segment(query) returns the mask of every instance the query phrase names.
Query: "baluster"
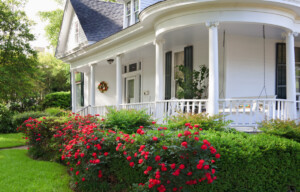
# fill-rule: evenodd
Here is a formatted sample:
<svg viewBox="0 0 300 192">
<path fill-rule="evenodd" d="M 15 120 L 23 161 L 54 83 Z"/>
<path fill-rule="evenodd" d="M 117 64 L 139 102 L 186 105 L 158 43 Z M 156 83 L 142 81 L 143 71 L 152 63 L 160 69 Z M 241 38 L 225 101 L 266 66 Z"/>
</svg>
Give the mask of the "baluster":
<svg viewBox="0 0 300 192">
<path fill-rule="evenodd" d="M 243 118 L 242 123 L 244 125 L 246 125 L 246 104 L 247 106 L 246 100 L 244 100 L 242 105 L 243 109 L 243 116 L 242 120 Z"/>
<path fill-rule="evenodd" d="M 253 100 L 251 100 L 249 105 L 250 109 L 250 116 L 249 121 L 249 125 L 252 125 L 253 123 L 253 108 L 252 110 L 253 104 Z"/>
<path fill-rule="evenodd" d="M 197 101 L 192 101 L 192 113 L 194 116 L 195 108 L 195 102 Z"/>
<path fill-rule="evenodd" d="M 279 119 L 280 109 L 280 101 L 278 101 L 277 104 L 277 119 Z"/>
<path fill-rule="evenodd" d="M 189 113 L 190 113 L 190 102 L 189 101 L 185 102 L 187 103 L 187 106 L 186 109 L 187 107 L 186 112 Z"/>
</svg>

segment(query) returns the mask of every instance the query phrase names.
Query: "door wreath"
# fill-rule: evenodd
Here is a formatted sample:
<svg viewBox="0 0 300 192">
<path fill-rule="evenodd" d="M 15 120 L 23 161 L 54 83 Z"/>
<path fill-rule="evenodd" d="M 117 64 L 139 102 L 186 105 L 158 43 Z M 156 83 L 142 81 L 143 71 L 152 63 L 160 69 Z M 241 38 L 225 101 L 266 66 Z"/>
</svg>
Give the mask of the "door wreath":
<svg viewBox="0 0 300 192">
<path fill-rule="evenodd" d="M 99 83 L 98 88 L 101 93 L 103 93 L 107 91 L 109 87 L 108 88 L 107 82 L 103 81 Z"/>
</svg>

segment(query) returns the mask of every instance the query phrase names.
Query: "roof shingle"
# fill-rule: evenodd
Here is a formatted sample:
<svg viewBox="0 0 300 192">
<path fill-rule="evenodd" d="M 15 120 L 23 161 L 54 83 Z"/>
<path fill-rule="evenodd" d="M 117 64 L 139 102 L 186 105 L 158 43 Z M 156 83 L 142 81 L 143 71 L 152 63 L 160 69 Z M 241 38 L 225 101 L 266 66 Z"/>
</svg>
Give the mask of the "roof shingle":
<svg viewBox="0 0 300 192">
<path fill-rule="evenodd" d="M 81 25 L 84 31 L 88 41 L 94 41 L 96 42 L 106 38 L 122 30 L 123 28 L 123 5 L 121 4 L 101 1 L 99 0 L 70 0 L 73 7 Z"/>
</svg>

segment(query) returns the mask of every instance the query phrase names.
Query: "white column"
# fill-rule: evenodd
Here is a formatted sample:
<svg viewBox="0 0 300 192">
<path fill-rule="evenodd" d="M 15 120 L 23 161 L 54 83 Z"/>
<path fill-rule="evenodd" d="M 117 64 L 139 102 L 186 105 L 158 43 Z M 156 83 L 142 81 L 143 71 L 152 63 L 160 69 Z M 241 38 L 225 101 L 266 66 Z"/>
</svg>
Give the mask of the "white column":
<svg viewBox="0 0 300 192">
<path fill-rule="evenodd" d="M 72 112 L 75 113 L 76 113 L 76 99 L 77 101 L 76 94 L 76 84 L 75 75 L 76 71 L 73 69 L 71 69 L 71 78 L 72 94 Z"/>
<path fill-rule="evenodd" d="M 219 63 L 218 58 L 219 57 L 218 52 L 218 27 L 219 23 L 217 22 L 207 22 L 206 25 L 208 27 L 209 31 L 209 83 L 208 104 L 208 114 L 210 115 L 214 115 L 219 114 L 219 76 L 218 67 Z"/>
<path fill-rule="evenodd" d="M 164 100 L 163 79 L 163 67 L 164 69 L 163 62 L 163 47 L 164 41 L 162 40 L 156 40 L 155 42 L 156 54 L 155 71 L 156 72 L 155 79 L 155 101 Z"/>
<path fill-rule="evenodd" d="M 116 58 L 116 104 L 118 109 L 119 107 L 122 103 L 122 68 L 121 59 L 121 55 L 117 55 Z"/>
<path fill-rule="evenodd" d="M 291 119 L 295 119 L 296 117 L 296 102 L 295 104 L 296 98 L 296 87 L 295 68 L 295 58 L 294 39 L 294 35 L 296 35 L 295 33 L 291 32 L 287 32 L 286 35 L 286 80 L 287 86 L 286 84 L 287 96 L 287 100 L 291 101 L 293 102 L 288 105 L 288 117 Z"/>
<path fill-rule="evenodd" d="M 89 93 L 90 98 L 91 114 L 94 115 L 94 111 L 93 108 L 95 105 L 95 85 L 96 87 L 95 82 L 95 70 L 96 64 L 91 64 L 90 67 L 90 95 Z"/>
</svg>

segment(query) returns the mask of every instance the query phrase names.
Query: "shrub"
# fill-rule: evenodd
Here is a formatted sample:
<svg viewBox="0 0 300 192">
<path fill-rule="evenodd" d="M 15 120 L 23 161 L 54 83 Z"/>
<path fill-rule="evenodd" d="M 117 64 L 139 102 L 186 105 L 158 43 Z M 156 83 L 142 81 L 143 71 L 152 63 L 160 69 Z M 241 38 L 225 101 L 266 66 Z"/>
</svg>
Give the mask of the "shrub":
<svg viewBox="0 0 300 192">
<path fill-rule="evenodd" d="M 263 134 L 252 135 L 244 133 L 209 132 L 205 131 L 203 133 L 208 140 L 211 141 L 218 150 L 221 155 L 221 160 L 215 163 L 218 168 L 218 181 L 212 186 L 202 184 L 189 190 L 192 191 L 229 191 L 233 192 L 248 191 L 268 191 L 276 192 L 289 191 L 289 188 L 293 188 L 300 189 L 300 176 L 299 172 L 300 162 L 300 144 L 297 142 L 275 136 Z"/>
<path fill-rule="evenodd" d="M 48 114 L 40 111 L 28 111 L 30 112 L 25 112 L 17 114 L 15 114 L 12 118 L 12 122 L 14 129 L 17 129 L 21 124 L 22 126 L 22 123 L 30 118 L 34 119 L 37 118 L 46 116 L 50 116 Z"/>
<path fill-rule="evenodd" d="M 277 120 L 264 121 L 261 123 L 260 124 L 260 128 L 258 128 L 268 134 L 275 135 L 286 138 L 296 140 L 294 141 L 300 142 L 300 124 L 297 125 L 295 121 L 289 120 L 284 121 L 282 120 L 277 119 Z"/>
<path fill-rule="evenodd" d="M 56 93 L 51 93 L 46 95 L 44 101 L 43 100 L 43 105 L 44 109 L 51 107 L 58 107 L 62 109 L 70 109 L 70 107 L 71 97 L 70 92 L 54 92 Z"/>
<path fill-rule="evenodd" d="M 181 113 L 180 115 L 174 116 L 168 121 L 168 125 L 167 125 L 169 129 L 180 129 L 185 128 L 185 123 L 189 123 L 197 125 L 204 130 L 207 130 L 212 129 L 218 131 L 225 131 L 228 127 L 231 122 L 232 121 L 225 121 L 223 120 L 223 116 L 219 115 L 212 116 L 208 116 L 208 114 L 204 113 L 195 114 L 193 115 L 189 113 Z"/>
<path fill-rule="evenodd" d="M 23 132 L 28 140 L 29 150 L 29 154 L 32 158 L 36 159 L 51 160 L 58 160 L 59 158 L 58 156 L 57 143 L 55 143 L 53 135 L 59 130 L 64 123 L 68 122 L 69 118 L 67 117 L 43 117 L 36 119 L 30 118 L 23 123 L 19 128 L 18 126 L 18 131 Z"/>
<path fill-rule="evenodd" d="M 60 107 L 53 107 L 45 109 L 45 113 L 46 113 L 50 116 L 55 116 L 57 117 L 66 116 L 72 112 L 68 112 L 59 108 Z"/>
<path fill-rule="evenodd" d="M 199 140 L 199 133 L 198 128 L 183 131 L 179 132 L 153 131 L 146 132 L 141 128 L 137 130 L 138 134 L 129 135 L 122 132 L 117 133 L 111 130 L 99 130 L 98 125 L 88 120 L 79 124 L 70 123 L 65 125 L 65 132 L 61 132 L 54 137 L 62 137 L 65 143 L 63 149 L 62 160 L 65 160 L 70 167 L 71 172 L 75 182 L 78 183 L 78 189 L 84 191 L 94 191 L 103 190 L 102 185 L 96 185 L 100 182 L 103 181 L 113 188 L 116 188 L 116 184 L 123 182 L 123 188 L 120 184 L 117 191 L 129 190 L 137 182 L 146 186 L 140 190 L 155 189 L 162 191 L 179 190 L 189 185 L 195 185 L 199 182 L 206 180 L 207 183 L 211 183 L 216 179 L 214 162 L 219 157 L 215 148 L 206 140 Z M 118 160 L 126 169 L 111 170 L 113 160 Z M 131 175 L 132 171 L 136 175 L 144 174 L 144 176 L 138 177 L 134 176 L 131 180 L 122 179 L 124 175 Z M 74 137 L 69 137 L 71 132 Z M 133 167 L 130 171 L 129 167 Z M 128 161 L 125 164 L 124 160 Z"/>
<path fill-rule="evenodd" d="M 11 119 L 12 119 L 13 114 L 4 104 L 0 104 L 0 133 L 12 133 L 16 132 L 16 129 L 13 127 Z"/>
<path fill-rule="evenodd" d="M 115 128 L 123 131 L 126 133 L 133 133 L 141 126 L 147 127 L 151 125 L 152 121 L 151 116 L 147 114 L 146 113 L 145 111 L 141 110 L 140 111 L 134 110 L 128 110 L 124 109 L 118 110 L 111 108 L 109 108 L 104 123 L 105 127 L 110 128 Z"/>
</svg>

